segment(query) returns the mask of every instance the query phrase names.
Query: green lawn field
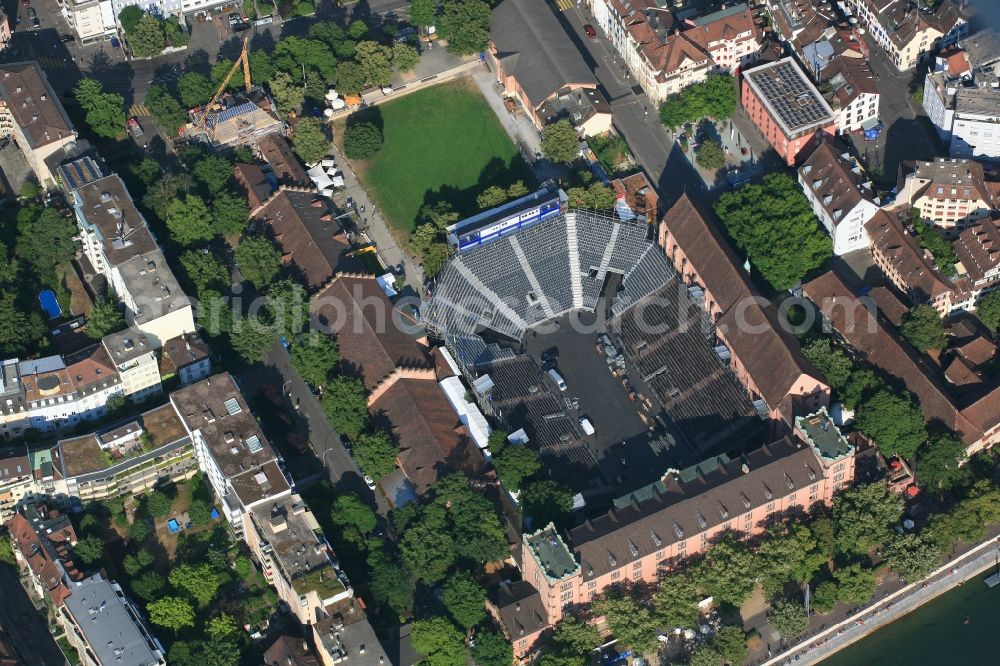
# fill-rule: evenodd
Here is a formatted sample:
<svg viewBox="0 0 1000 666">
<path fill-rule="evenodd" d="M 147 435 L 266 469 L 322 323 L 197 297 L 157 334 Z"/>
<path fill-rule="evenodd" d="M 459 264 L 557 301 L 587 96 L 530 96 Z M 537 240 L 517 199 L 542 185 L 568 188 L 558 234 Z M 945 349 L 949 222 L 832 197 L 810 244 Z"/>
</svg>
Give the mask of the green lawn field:
<svg viewBox="0 0 1000 666">
<path fill-rule="evenodd" d="M 476 196 L 489 185 L 506 186 L 520 179 L 530 188 L 535 184 L 529 169 L 486 101 L 469 81 L 460 80 L 431 87 L 378 106 L 372 112 L 380 114 L 384 136 L 384 145 L 377 155 L 366 163 L 359 164 L 358 174 L 388 221 L 397 228 L 408 232 L 413 229 L 418 212 L 424 204 L 446 200 L 463 216 L 477 212 Z"/>
</svg>

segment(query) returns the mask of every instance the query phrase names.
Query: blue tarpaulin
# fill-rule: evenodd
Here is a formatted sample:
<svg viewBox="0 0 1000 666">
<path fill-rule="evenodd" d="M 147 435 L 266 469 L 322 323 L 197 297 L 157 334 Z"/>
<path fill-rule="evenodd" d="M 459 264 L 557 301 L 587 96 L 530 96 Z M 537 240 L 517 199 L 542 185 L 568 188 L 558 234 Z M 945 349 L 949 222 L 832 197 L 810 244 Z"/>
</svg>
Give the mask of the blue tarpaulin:
<svg viewBox="0 0 1000 666">
<path fill-rule="evenodd" d="M 42 308 L 47 314 L 49 319 L 55 319 L 61 316 L 62 312 L 53 291 L 49 290 L 44 290 L 39 293 L 38 298 L 40 304 Z"/>
</svg>

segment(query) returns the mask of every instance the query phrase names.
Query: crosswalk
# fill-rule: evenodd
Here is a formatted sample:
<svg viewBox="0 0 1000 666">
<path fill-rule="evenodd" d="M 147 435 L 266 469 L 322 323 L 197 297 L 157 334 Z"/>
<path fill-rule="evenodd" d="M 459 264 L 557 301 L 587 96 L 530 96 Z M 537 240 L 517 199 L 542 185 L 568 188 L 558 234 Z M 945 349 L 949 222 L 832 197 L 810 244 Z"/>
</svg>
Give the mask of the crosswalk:
<svg viewBox="0 0 1000 666">
<path fill-rule="evenodd" d="M 132 106 L 129 110 L 129 115 L 132 116 L 147 117 L 152 115 L 148 108 L 144 105 L 137 104 Z"/>
<path fill-rule="evenodd" d="M 36 58 L 44 70 L 54 70 L 68 68 L 69 63 L 60 58 L 48 56 L 41 56 Z"/>
<path fill-rule="evenodd" d="M 557 8 L 561 11 L 567 11 L 571 9 L 573 4 L 572 0 L 556 0 L 555 4 Z"/>
</svg>

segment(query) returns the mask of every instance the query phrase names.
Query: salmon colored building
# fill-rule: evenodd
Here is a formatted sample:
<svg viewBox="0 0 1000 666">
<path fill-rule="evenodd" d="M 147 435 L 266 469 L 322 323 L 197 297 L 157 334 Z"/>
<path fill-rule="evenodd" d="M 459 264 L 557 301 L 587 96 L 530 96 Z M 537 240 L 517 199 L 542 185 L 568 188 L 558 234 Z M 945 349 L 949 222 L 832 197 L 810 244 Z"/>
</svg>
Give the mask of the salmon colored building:
<svg viewBox="0 0 1000 666">
<path fill-rule="evenodd" d="M 813 144 L 818 134 L 836 135 L 837 119 L 829 105 L 796 64 L 792 58 L 788 57 L 744 72 L 742 86 L 742 104 L 747 114 L 776 151 L 792 167 L 804 149 Z"/>
<path fill-rule="evenodd" d="M 743 538 L 761 534 L 768 525 L 791 513 L 806 512 L 819 503 L 829 506 L 835 493 L 851 484 L 854 478 L 854 448 L 836 427 L 824 408 L 814 414 L 796 419 L 795 433 L 733 460 L 724 455 L 685 470 L 669 472 L 661 481 L 618 500 L 610 511 L 571 530 L 567 543 L 551 524 L 543 529 L 523 536 L 521 559 L 523 580 L 535 587 L 550 624 L 559 621 L 567 606 L 589 603 L 606 588 L 625 581 L 655 583 L 661 570 L 669 570 L 703 551 L 727 530 Z"/>
<path fill-rule="evenodd" d="M 786 329 L 782 313 L 757 294 L 717 226 L 692 203 L 685 194 L 667 211 L 659 230 L 659 243 L 685 284 L 702 291 L 702 304 L 714 326 L 716 338 L 730 351 L 730 366 L 762 414 L 767 413 L 776 425 L 775 436 L 787 430 L 781 423 L 791 426 L 794 415 L 812 412 L 829 405 L 830 388 L 821 378 L 820 373 L 803 357 L 797 338 Z"/>
</svg>

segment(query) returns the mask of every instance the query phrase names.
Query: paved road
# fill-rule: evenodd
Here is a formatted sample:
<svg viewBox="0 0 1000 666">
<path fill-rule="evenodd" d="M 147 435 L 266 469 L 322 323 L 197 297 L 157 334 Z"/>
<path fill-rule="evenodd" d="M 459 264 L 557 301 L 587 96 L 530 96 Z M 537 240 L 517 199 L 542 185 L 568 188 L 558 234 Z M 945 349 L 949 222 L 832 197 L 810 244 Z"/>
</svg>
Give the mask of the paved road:
<svg viewBox="0 0 1000 666">
<path fill-rule="evenodd" d="M 32 601 L 21 585 L 15 567 L 0 563 L 0 626 L 10 638 L 14 648 L 25 664 L 41 666 L 64 666 L 66 661 L 54 638 L 50 632 L 42 614 L 36 610 Z"/>
<path fill-rule="evenodd" d="M 360 469 L 341 444 L 338 435 L 330 425 L 317 400 L 312 394 L 308 386 L 291 366 L 289 355 L 277 341 L 264 362 L 267 372 L 252 370 L 242 375 L 240 379 L 241 388 L 247 396 L 251 395 L 265 383 L 270 383 L 275 375 L 270 371 L 277 372 L 274 382 L 282 381 L 282 391 L 288 398 L 286 409 L 293 410 L 292 405 L 299 404 L 298 415 L 304 420 L 303 427 L 308 434 L 311 450 L 327 469 L 331 482 L 340 490 L 353 492 L 361 498 L 368 498 L 382 516 L 386 516 L 389 507 L 381 493 L 373 493 L 364 483 Z"/>
</svg>

